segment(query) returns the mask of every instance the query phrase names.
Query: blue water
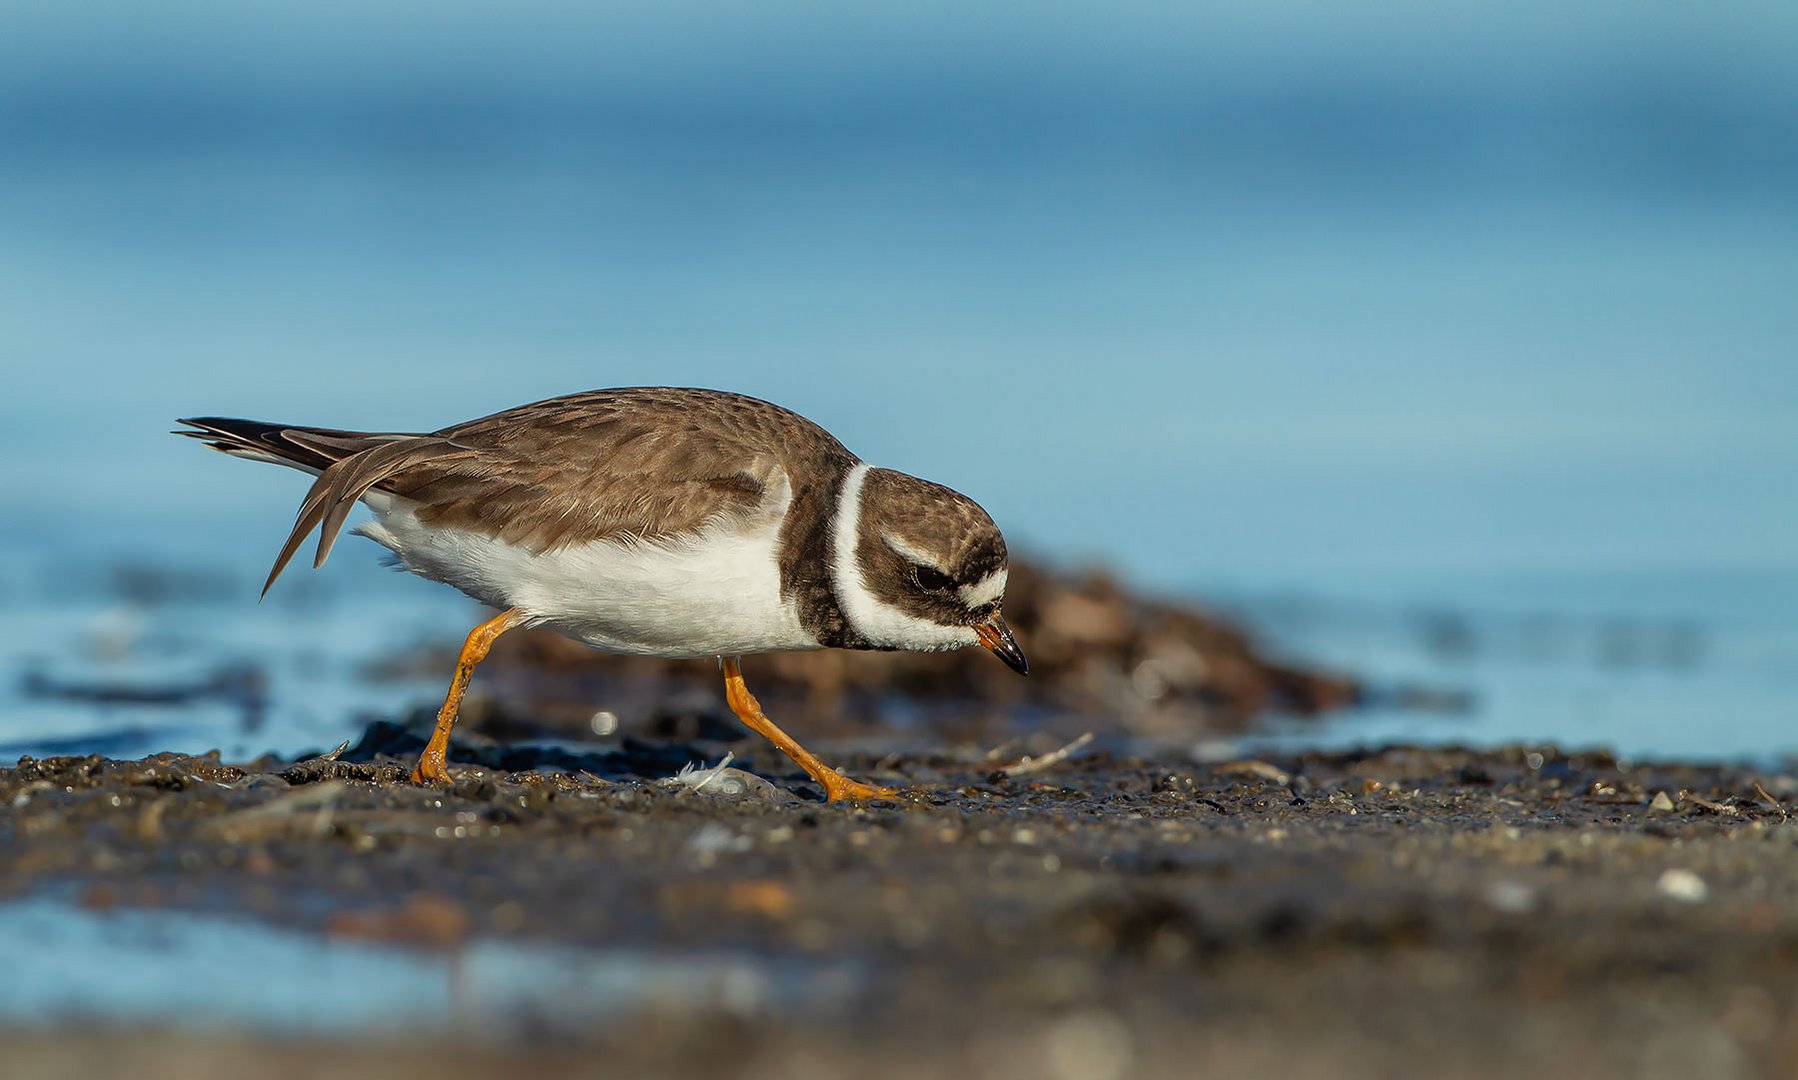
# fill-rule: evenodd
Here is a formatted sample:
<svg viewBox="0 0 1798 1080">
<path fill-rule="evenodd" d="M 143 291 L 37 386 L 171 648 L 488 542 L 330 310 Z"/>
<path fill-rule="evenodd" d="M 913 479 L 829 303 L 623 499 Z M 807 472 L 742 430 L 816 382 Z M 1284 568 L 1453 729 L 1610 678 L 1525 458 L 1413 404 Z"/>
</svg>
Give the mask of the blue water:
<svg viewBox="0 0 1798 1080">
<path fill-rule="evenodd" d="M 1798 580 L 1790 575 L 1579 574 L 1573 575 L 1503 575 L 1376 584 L 1328 593 L 1257 594 L 1230 600 L 1222 588 L 1210 594 L 1292 658 L 1358 673 L 1378 687 L 1452 688 L 1472 698 L 1464 708 L 1435 711 L 1383 699 L 1321 730 L 1311 723 L 1278 723 L 1272 737 L 1253 737 L 1250 743 L 1287 748 L 1364 746 L 1398 742 L 1555 745 L 1565 749 L 1605 748 L 1631 758 L 1780 762 L 1798 755 Z"/>
<path fill-rule="evenodd" d="M 452 596 L 377 573 L 367 552 L 340 551 L 314 598 L 247 603 L 305 481 L 200 452 L 164 434 L 174 416 L 220 412 L 350 427 L 425 429 L 538 397 L 604 384 L 679 383 L 743 389 L 811 414 L 869 459 L 948 482 L 983 501 L 1019 548 L 1067 564 L 1099 560 L 1143 584 L 1236 603 L 1277 649 L 1379 674 L 1475 689 L 1476 711 L 1448 721 L 1385 711 L 1292 738 L 1603 741 L 1632 753 L 1792 753 L 1798 450 L 1798 16 L 1790 5 L 1633 5 L 1626 14 L 1531 3 L 1487 13 L 1309 4 L 1283 15 L 1245 2 L 1191 8 L 920 5 L 879 13 L 787 2 L 701 17 L 630 5 L 386 6 L 228 11 L 182 1 L 147 12 L 17 4 L 0 42 L 0 538 L 5 672 L 112 664 L 135 679 L 178 671 L 184 635 L 214 635 L 212 653 L 273 665 L 268 725 L 239 739 L 231 704 L 202 732 L 167 731 L 152 710 L 79 715 L 6 705 L 0 744 L 129 728 L 142 748 L 288 750 L 336 742 L 363 709 L 392 713 L 392 690 L 359 686 L 357 659 L 383 643 L 460 634 L 468 609 Z M 1614 651 L 1507 646 L 1514 607 L 1600 640 L 1616 624 L 1683 627 L 1702 644 L 1679 663 L 1617 662 Z M 102 581 L 117 560 L 216 569 L 228 581 L 204 607 L 124 610 Z M 1473 649 L 1445 654 L 1406 629 L 1420 610 L 1455 612 L 1480 624 Z M 102 659 L 133 618 L 132 649 Z"/>
<path fill-rule="evenodd" d="M 11 1025 L 71 1025 L 99 1020 L 116 1025 L 210 1031 L 250 1027 L 293 1035 L 373 1035 L 404 1029 L 478 1031 L 481 1040 L 541 1037 L 547 1031 L 574 1037 L 655 1009 L 702 1010 L 749 1018 L 793 1010 L 830 1009 L 863 990 L 861 974 L 851 962 L 798 963 L 743 953 L 684 954 L 627 949 L 592 950 L 516 942 L 479 941 L 447 950 L 413 950 L 273 928 L 247 920 L 154 910 L 85 911 L 42 897 L 0 905 L 0 944 L 16 955 L 10 977 L 0 984 L 0 1019 Z M 246 977 L 246 972 L 279 973 L 279 977 Z"/>
</svg>

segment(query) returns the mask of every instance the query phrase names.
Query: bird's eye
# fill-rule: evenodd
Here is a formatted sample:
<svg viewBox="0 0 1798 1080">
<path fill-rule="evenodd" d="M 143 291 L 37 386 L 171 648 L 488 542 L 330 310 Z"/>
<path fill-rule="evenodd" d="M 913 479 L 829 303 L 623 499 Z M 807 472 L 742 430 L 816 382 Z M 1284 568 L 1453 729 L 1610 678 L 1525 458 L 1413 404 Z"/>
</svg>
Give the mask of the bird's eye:
<svg viewBox="0 0 1798 1080">
<path fill-rule="evenodd" d="M 926 591 L 937 592 L 948 591 L 954 587 L 955 583 L 949 576 L 931 567 L 917 564 L 914 569 L 916 579 L 920 587 Z"/>
</svg>

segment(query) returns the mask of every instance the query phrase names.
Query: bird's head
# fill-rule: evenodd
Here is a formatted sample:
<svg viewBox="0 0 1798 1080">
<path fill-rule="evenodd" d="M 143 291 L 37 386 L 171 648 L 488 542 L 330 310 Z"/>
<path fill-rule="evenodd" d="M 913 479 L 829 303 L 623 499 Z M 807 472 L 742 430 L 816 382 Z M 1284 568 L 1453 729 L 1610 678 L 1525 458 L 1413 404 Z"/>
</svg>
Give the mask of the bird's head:
<svg viewBox="0 0 1798 1080">
<path fill-rule="evenodd" d="M 1028 671 L 1027 660 L 1001 615 L 1008 573 L 1006 545 L 997 526 L 978 504 L 951 489 L 895 471 L 858 465 L 845 482 L 834 525 L 832 552 L 839 603 L 852 628 L 876 648 L 935 651 L 980 644 L 1022 675 Z"/>
</svg>

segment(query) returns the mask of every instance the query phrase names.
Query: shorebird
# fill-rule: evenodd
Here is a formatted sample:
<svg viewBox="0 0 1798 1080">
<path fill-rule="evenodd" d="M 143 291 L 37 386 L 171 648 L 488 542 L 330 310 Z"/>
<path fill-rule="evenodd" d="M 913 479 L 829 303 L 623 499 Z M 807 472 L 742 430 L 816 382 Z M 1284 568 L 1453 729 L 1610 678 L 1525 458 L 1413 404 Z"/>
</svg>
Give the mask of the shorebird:
<svg viewBox="0 0 1798 1080">
<path fill-rule="evenodd" d="M 827 766 L 768 719 L 742 679 L 742 655 L 821 648 L 933 651 L 981 645 L 1022 675 L 1028 662 L 1000 613 L 1007 581 L 1007 551 L 1000 531 L 979 504 L 945 486 L 863 462 L 820 426 L 789 410 L 743 395 L 704 389 L 626 387 L 551 398 L 427 433 L 359 432 L 213 417 L 185 419 L 183 434 L 233 456 L 290 466 L 316 475 L 262 590 L 265 595 L 313 530 L 320 532 L 313 567 L 322 566 L 355 503 L 366 504 L 374 518 L 353 530 L 390 550 L 404 570 L 452 586 L 500 613 L 468 633 L 432 735 L 411 776 L 417 784 L 445 781 L 449 737 L 473 672 L 502 632 L 519 627 L 546 627 L 601 651 L 672 658 L 719 656 L 729 707 L 746 726 L 764 736 L 821 785 L 830 801 L 890 797 L 895 790 L 855 782 Z"/>
</svg>

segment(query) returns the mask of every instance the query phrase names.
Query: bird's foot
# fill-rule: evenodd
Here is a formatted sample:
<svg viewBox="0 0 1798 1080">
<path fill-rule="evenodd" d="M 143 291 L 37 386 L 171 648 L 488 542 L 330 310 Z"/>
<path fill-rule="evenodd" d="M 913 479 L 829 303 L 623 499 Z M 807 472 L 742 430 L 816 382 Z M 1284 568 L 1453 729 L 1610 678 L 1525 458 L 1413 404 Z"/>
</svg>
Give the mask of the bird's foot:
<svg viewBox="0 0 1798 1080">
<path fill-rule="evenodd" d="M 410 777 L 412 784 L 423 786 L 449 782 L 450 778 L 446 765 L 445 753 L 441 750 L 434 752 L 428 747 L 421 756 Z"/>
<path fill-rule="evenodd" d="M 821 776 L 814 777 L 825 787 L 827 801 L 832 803 L 846 801 L 863 801 L 875 799 L 895 799 L 901 794 L 898 789 L 866 785 L 850 779 L 835 770 L 826 769 Z"/>
</svg>

